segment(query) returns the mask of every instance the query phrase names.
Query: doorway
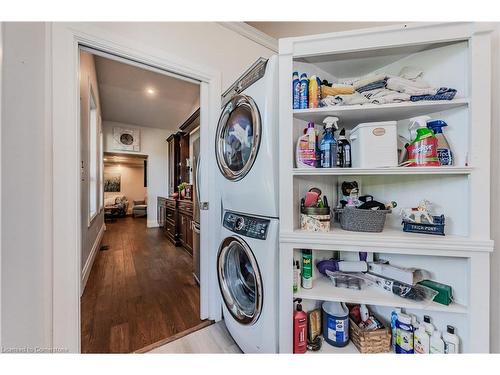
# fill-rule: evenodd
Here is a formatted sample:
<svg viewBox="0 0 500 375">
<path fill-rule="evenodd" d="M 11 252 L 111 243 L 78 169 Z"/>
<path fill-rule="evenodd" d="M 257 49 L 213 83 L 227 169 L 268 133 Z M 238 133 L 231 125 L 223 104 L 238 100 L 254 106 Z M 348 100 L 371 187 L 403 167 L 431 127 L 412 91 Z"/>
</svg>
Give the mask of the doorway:
<svg viewBox="0 0 500 375">
<path fill-rule="evenodd" d="M 215 159 L 210 150 L 213 146 L 215 129 L 220 107 L 220 73 L 196 64 L 184 61 L 180 63 L 176 58 L 163 51 L 128 40 L 124 42 L 114 34 L 83 24 L 54 24 L 52 28 L 52 84 L 53 90 L 52 123 L 53 159 L 52 164 L 53 178 L 53 195 L 58 198 L 52 201 L 53 219 L 53 346 L 63 348 L 71 352 L 81 352 L 80 345 L 81 235 L 81 218 L 79 206 L 81 194 L 80 187 L 80 162 L 78 122 L 79 110 L 77 97 L 78 93 L 78 46 L 93 48 L 99 53 L 105 52 L 117 59 L 125 59 L 133 64 L 140 63 L 145 64 L 153 70 L 160 70 L 166 74 L 176 74 L 187 80 L 197 80 L 200 84 L 201 154 L 205 155 L 206 165 L 215 165 Z M 215 168 L 203 168 L 200 174 L 206 183 L 201 191 L 201 198 L 206 209 L 200 213 L 201 226 L 208 229 L 202 232 L 200 237 L 201 247 L 208 250 L 201 253 L 200 294 L 200 319 L 221 320 L 220 299 L 217 288 L 216 276 L 212 269 L 216 258 L 215 250 L 218 240 L 216 225 L 220 217 L 220 192 L 216 189 L 217 177 Z"/>
</svg>

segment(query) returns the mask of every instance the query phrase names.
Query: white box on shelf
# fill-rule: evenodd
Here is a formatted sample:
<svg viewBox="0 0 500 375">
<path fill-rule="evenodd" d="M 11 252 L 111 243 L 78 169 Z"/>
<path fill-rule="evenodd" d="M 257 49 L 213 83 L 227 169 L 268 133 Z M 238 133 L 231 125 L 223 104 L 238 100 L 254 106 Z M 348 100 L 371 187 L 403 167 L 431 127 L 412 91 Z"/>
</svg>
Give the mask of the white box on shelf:
<svg viewBox="0 0 500 375">
<path fill-rule="evenodd" d="M 431 276 L 424 270 L 413 268 L 406 268 L 394 266 L 387 263 L 387 262 L 380 261 L 378 262 L 369 262 L 368 267 L 369 272 L 374 274 L 395 280 L 408 284 L 413 285 Z"/>
<path fill-rule="evenodd" d="M 352 155 L 352 167 L 357 168 L 395 167 L 398 163 L 397 154 L 397 121 L 387 121 L 385 122 L 380 122 L 362 123 L 358 125 L 351 131 L 350 136 Z"/>
</svg>

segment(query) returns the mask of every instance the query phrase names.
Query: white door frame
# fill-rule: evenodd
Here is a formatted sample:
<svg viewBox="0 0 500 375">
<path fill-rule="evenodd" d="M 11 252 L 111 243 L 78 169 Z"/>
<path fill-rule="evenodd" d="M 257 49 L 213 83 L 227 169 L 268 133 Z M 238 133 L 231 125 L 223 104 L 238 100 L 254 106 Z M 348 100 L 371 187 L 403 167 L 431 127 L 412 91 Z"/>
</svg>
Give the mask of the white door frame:
<svg viewBox="0 0 500 375">
<path fill-rule="evenodd" d="M 201 230 L 200 245 L 206 251 L 201 251 L 201 266 L 200 313 L 202 319 L 212 319 L 217 321 L 221 319 L 221 303 L 218 291 L 215 265 L 219 239 L 219 230 L 217 224 L 220 220 L 220 192 L 214 150 L 215 134 L 221 103 L 221 73 L 210 68 L 183 61 L 160 49 L 153 48 L 86 23 L 52 23 L 49 27 L 51 32 L 52 56 L 52 127 L 53 155 L 52 165 L 53 185 L 52 205 L 53 211 L 53 314 L 52 319 L 53 337 L 52 344 L 54 348 L 62 348 L 72 352 L 80 353 L 80 296 L 81 262 L 80 189 L 80 148 L 78 79 L 79 69 L 78 48 L 80 44 L 200 81 L 200 154 L 204 160 L 205 167 L 200 170 L 202 180 L 208 182 L 201 189 L 201 200 L 210 202 L 210 210 L 200 212 Z M 201 136 L 207 130 L 208 136 Z"/>
</svg>

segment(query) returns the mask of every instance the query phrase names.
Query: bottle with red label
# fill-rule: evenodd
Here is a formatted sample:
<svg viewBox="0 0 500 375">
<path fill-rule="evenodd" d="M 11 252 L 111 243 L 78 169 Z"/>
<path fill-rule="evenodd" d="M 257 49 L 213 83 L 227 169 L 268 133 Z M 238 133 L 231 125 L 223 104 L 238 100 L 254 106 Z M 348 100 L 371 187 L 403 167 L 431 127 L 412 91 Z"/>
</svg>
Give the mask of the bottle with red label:
<svg viewBox="0 0 500 375">
<path fill-rule="evenodd" d="M 301 306 L 302 299 L 296 299 L 297 305 L 296 310 L 293 317 L 294 321 L 293 328 L 293 353 L 301 354 L 306 353 L 307 349 L 307 314 L 302 309 L 302 304 Z"/>
<path fill-rule="evenodd" d="M 428 116 L 420 116 L 410 119 L 410 133 L 413 128 L 417 127 L 416 132 L 416 137 L 407 148 L 408 158 L 408 166 L 441 166 L 438 156 L 438 141 L 433 131 L 427 127 L 427 122 L 431 118 Z"/>
</svg>

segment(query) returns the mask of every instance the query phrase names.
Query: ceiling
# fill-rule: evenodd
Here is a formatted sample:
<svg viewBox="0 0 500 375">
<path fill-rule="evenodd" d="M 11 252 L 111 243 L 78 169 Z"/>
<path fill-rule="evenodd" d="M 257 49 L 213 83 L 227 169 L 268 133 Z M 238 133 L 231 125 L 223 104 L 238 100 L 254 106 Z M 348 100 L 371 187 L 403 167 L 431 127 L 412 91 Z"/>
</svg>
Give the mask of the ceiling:
<svg viewBox="0 0 500 375">
<path fill-rule="evenodd" d="M 175 131 L 199 106 L 199 85 L 162 74 L 99 56 L 95 56 L 95 61 L 103 121 L 114 121 L 139 126 L 159 128 Z"/>
<path fill-rule="evenodd" d="M 276 39 L 290 37 L 309 35 L 350 30 L 367 28 L 381 26 L 386 26 L 403 23 L 404 21 L 399 22 L 246 22 L 247 24 Z"/>
</svg>

